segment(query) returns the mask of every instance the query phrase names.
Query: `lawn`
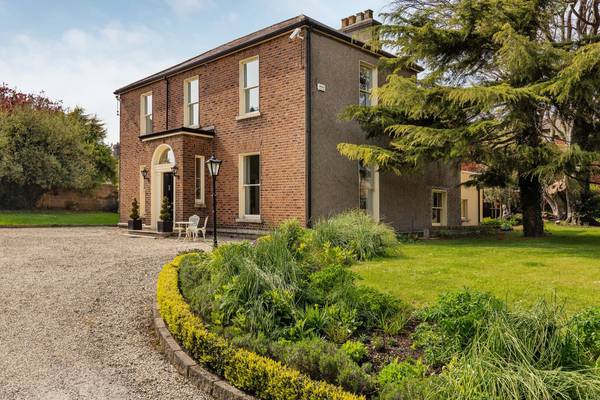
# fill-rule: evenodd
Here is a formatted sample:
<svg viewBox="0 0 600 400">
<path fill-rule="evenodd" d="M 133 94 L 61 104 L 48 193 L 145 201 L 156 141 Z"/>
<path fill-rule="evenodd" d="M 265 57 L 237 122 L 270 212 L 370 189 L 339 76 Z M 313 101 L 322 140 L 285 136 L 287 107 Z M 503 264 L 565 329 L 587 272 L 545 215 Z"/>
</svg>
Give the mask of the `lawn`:
<svg viewBox="0 0 600 400">
<path fill-rule="evenodd" d="M 518 233 L 512 233 L 504 240 L 488 237 L 422 241 L 412 244 L 401 245 L 396 256 L 357 264 L 353 268 L 363 279 L 363 283 L 392 294 L 417 306 L 422 306 L 432 301 L 441 293 L 467 287 L 492 293 L 512 304 L 519 303 L 530 304 L 540 297 L 550 299 L 556 296 L 571 313 L 588 305 L 600 305 L 600 229 L 549 226 L 550 236 L 537 239 L 525 239 Z"/>
<path fill-rule="evenodd" d="M 68 225 L 116 225 L 118 222 L 118 214 L 111 212 L 85 212 L 63 211 L 0 211 L 0 226 L 16 226 L 39 225 L 53 226 Z"/>
</svg>

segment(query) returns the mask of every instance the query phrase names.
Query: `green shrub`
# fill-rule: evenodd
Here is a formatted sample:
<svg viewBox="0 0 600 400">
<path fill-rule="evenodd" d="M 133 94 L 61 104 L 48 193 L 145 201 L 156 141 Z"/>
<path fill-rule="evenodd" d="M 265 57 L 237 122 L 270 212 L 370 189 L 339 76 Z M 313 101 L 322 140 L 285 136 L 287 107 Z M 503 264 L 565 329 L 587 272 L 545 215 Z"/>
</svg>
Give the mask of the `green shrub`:
<svg viewBox="0 0 600 400">
<path fill-rule="evenodd" d="M 365 344 L 361 342 L 355 341 L 348 341 L 343 344 L 341 348 L 354 362 L 359 363 L 365 360 L 368 354 L 367 348 Z"/>
<path fill-rule="evenodd" d="M 170 203 L 169 198 L 165 196 L 162 200 L 160 212 L 160 216 L 159 216 L 161 221 L 171 221 L 172 217 L 170 207 Z"/>
<path fill-rule="evenodd" d="M 372 377 L 362 369 L 358 365 L 346 352 L 335 345 L 320 338 L 316 337 L 295 342 L 281 341 L 275 344 L 272 351 L 273 356 L 287 365 L 302 372 L 306 373 L 314 379 L 321 379 L 335 383 L 346 389 L 355 393 L 367 393 L 373 390 L 374 384 Z"/>
<path fill-rule="evenodd" d="M 403 382 L 411 379 L 424 377 L 427 372 L 427 367 L 419 360 L 410 359 L 402 362 L 395 360 L 383 367 L 377 377 L 378 384 L 383 387 L 389 385 L 398 385 Z"/>
<path fill-rule="evenodd" d="M 477 333 L 479 329 L 487 323 L 489 317 L 494 314 L 506 312 L 506 305 L 489 294 L 466 290 L 441 295 L 435 304 L 421 311 L 416 315 L 425 322 L 418 326 L 412 337 L 415 346 L 424 352 L 426 362 L 431 365 L 440 365 L 449 361 L 453 355 L 466 348 Z"/>
<path fill-rule="evenodd" d="M 130 216 L 129 214 L 130 219 L 134 220 L 138 220 L 140 218 L 139 211 L 139 205 L 137 199 L 138 198 L 134 198 L 132 202 Z"/>
<path fill-rule="evenodd" d="M 600 307 L 593 307 L 585 310 L 575 315 L 570 322 L 570 327 L 573 334 L 578 343 L 578 345 L 582 347 L 583 352 L 593 361 L 598 360 L 600 361 Z"/>
<path fill-rule="evenodd" d="M 384 224 L 376 222 L 364 212 L 359 210 L 354 210 L 343 213 L 331 218 L 318 221 L 315 225 L 314 230 L 316 243 L 320 246 L 324 246 L 327 242 L 333 246 L 351 250 L 357 259 L 364 260 L 384 255 L 388 249 L 395 247 L 398 243 L 394 230 L 388 226 Z"/>
<path fill-rule="evenodd" d="M 492 218 L 488 217 L 484 217 L 486 218 L 483 218 L 480 224 L 480 225 L 493 228 L 500 228 L 502 225 L 502 221 L 499 219 Z"/>
</svg>

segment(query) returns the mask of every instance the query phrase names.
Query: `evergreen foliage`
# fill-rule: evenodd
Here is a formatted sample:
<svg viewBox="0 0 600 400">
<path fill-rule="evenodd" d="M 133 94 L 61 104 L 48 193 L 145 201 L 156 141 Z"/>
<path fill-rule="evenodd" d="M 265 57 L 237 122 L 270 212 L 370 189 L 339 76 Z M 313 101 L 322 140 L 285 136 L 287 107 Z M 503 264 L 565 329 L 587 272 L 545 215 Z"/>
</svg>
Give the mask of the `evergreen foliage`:
<svg viewBox="0 0 600 400">
<path fill-rule="evenodd" d="M 139 211 L 139 205 L 136 197 L 133 201 L 132 203 L 130 217 L 133 220 L 137 220 L 140 218 Z"/>
<path fill-rule="evenodd" d="M 163 221 L 171 221 L 172 216 L 171 215 L 170 202 L 169 200 L 165 195 L 162 200 L 160 214 L 160 220 Z"/>
<path fill-rule="evenodd" d="M 565 151 L 550 133 L 547 122 L 557 117 L 575 127 L 583 124 L 589 137 L 599 139 L 600 42 L 563 43 L 550 32 L 556 24 L 555 18 L 565 1 L 433 0 L 399 0 L 394 2 L 392 12 L 385 14 L 387 23 L 380 27 L 374 46 L 392 48 L 400 57 L 383 60 L 382 65 L 390 73 L 385 84 L 377 90 L 378 104 L 372 107 L 350 106 L 341 116 L 360 122 L 368 137 L 388 137 L 387 145 L 340 143 L 337 148 L 343 155 L 400 174 L 420 169 L 432 162 L 450 163 L 474 162 L 487 167 L 476 183 L 503 187 L 514 181 L 519 185 L 525 236 L 543 235 L 541 212 L 543 179 L 560 174 L 576 175 L 583 168 L 589 174 L 598 167 L 599 153 L 589 146 L 572 145 Z M 413 69 L 416 63 L 425 68 L 422 77 L 407 76 L 405 71 Z M 579 110 L 585 110 L 586 118 L 581 118 Z"/>
</svg>

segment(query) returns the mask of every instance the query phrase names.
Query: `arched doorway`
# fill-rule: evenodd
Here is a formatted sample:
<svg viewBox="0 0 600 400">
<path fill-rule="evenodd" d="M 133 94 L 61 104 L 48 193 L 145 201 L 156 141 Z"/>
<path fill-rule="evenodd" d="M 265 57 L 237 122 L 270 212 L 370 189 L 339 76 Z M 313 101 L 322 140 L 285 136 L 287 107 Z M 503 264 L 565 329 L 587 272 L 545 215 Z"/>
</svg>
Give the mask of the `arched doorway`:
<svg viewBox="0 0 600 400">
<path fill-rule="evenodd" d="M 173 166 L 176 164 L 174 153 L 171 147 L 165 144 L 161 144 L 156 149 L 152 157 L 151 184 L 151 223 L 152 229 L 157 229 L 157 222 L 159 219 L 161 206 L 163 197 L 167 197 L 171 205 L 171 214 L 175 221 L 175 178 L 172 171 Z"/>
</svg>

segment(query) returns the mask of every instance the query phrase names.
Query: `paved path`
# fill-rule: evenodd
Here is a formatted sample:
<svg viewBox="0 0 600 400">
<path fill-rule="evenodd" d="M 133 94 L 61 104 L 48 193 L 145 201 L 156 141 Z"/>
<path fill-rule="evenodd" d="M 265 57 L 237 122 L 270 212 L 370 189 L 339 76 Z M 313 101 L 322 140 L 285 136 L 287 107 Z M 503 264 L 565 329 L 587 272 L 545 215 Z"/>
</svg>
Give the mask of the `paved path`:
<svg viewBox="0 0 600 400">
<path fill-rule="evenodd" d="M 156 338 L 151 327 L 151 305 L 154 299 L 156 277 L 163 264 L 183 248 L 201 248 L 203 243 L 185 243 L 170 239 L 131 238 L 116 228 L 30 228 L 24 229 L 0 229 L 0 399 L 200 399 L 210 399 L 184 380 L 156 349 Z"/>
</svg>

